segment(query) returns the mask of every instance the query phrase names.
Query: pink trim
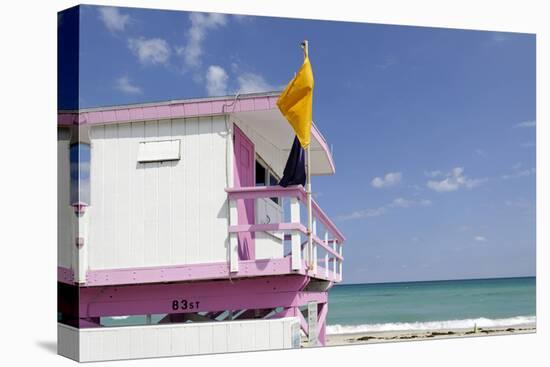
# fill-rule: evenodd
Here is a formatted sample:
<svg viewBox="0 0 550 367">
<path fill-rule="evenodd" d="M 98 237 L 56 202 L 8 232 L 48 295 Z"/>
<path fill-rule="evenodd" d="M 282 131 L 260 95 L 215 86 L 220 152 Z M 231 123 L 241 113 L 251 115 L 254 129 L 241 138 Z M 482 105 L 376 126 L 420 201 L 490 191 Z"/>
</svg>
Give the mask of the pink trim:
<svg viewBox="0 0 550 367">
<path fill-rule="evenodd" d="M 58 125 L 63 126 L 68 126 L 78 124 L 78 119 L 79 115 L 76 113 L 58 113 Z"/>
<path fill-rule="evenodd" d="M 291 258 L 283 258 L 279 259 L 247 260 L 240 261 L 239 266 L 239 272 L 229 274 L 229 266 L 227 262 L 181 265 L 177 266 L 155 267 L 131 268 L 124 269 L 90 270 L 87 273 L 86 286 L 99 286 L 121 284 L 132 284 L 164 282 L 217 279 L 237 278 L 289 274 L 296 273 L 291 270 Z M 73 284 L 73 280 L 71 277 L 69 284 Z"/>
<path fill-rule="evenodd" d="M 275 223 L 273 224 L 255 224 L 239 225 L 229 226 L 229 232 L 233 233 L 252 232 L 250 233 L 269 231 L 280 231 L 297 230 L 307 235 L 307 228 L 303 225 L 299 223 Z M 336 252 L 330 247 L 325 244 L 317 235 L 313 235 L 313 241 L 328 252 L 334 257 L 343 262 L 343 257 Z"/>
<path fill-rule="evenodd" d="M 117 111 L 116 112 L 116 120 L 129 120 L 130 118 L 130 114 L 128 110 L 119 110 Z"/>
<path fill-rule="evenodd" d="M 278 95 L 245 96 L 241 95 L 236 102 L 233 96 L 221 99 L 196 101 L 191 100 L 187 101 L 143 105 L 108 107 L 96 110 L 77 112 L 58 112 L 58 126 L 64 126 L 87 124 L 96 124 L 119 123 L 144 120 L 166 119 L 217 115 L 230 112 L 244 112 L 263 111 L 277 109 L 276 103 Z M 312 129 L 312 135 L 319 143 L 327 155 L 332 172 L 335 173 L 335 166 L 331 152 L 325 139 L 314 123 Z"/>
<path fill-rule="evenodd" d="M 305 204 L 306 200 L 306 194 L 305 189 L 301 186 L 291 186 L 287 187 L 275 186 L 266 186 L 262 187 L 251 187 L 229 188 L 225 188 L 229 199 L 252 199 L 274 197 L 295 197 Z M 313 198 L 312 200 L 312 208 L 313 214 L 336 238 L 341 243 L 345 242 L 345 237 L 332 221 L 320 207 Z"/>
<path fill-rule="evenodd" d="M 255 147 L 252 142 L 241 129 L 236 126 L 234 128 L 234 187 L 246 187 L 254 185 L 255 169 Z M 250 260 L 255 259 L 255 233 L 248 231 L 240 231 L 238 234 L 238 258 L 242 260 Z M 254 200 L 248 199 L 237 201 L 237 208 L 238 216 L 237 220 L 239 225 L 246 224 L 255 224 L 255 205 Z"/>
<path fill-rule="evenodd" d="M 279 95 L 273 95 L 269 96 L 240 96 L 238 100 L 234 103 L 235 99 L 233 96 L 221 99 L 211 100 L 202 100 L 177 102 L 130 106 L 108 107 L 103 110 L 99 110 L 76 112 L 58 112 L 58 125 L 71 125 L 79 123 L 97 124 L 130 122 L 138 120 L 178 118 L 207 116 L 224 113 L 224 106 L 231 106 L 225 109 L 225 112 L 243 112 L 262 111 L 276 108 L 276 101 Z"/>
<path fill-rule="evenodd" d="M 229 281 L 218 281 L 172 284 L 159 284 L 105 287 L 80 287 L 79 304 L 79 317 L 86 318 L 104 316 L 129 315 L 155 313 L 168 313 L 211 312 L 227 310 L 251 309 L 304 306 L 309 302 L 327 303 L 327 292 L 306 292 L 302 291 L 309 282 L 309 278 L 305 276 L 296 275 L 285 277 L 271 277 L 244 279 Z M 173 300 L 186 301 L 186 307 L 174 307 Z M 189 303 L 193 303 L 192 309 Z"/>
<path fill-rule="evenodd" d="M 57 278 L 59 282 L 69 284 L 74 284 L 74 273 L 72 269 L 70 269 L 62 267 L 58 267 L 58 274 Z"/>
<path fill-rule="evenodd" d="M 283 231 L 298 230 L 306 234 L 307 229 L 304 225 L 297 223 L 276 223 L 272 224 L 248 224 L 229 226 L 229 233 L 253 232 L 276 231 Z"/>
<path fill-rule="evenodd" d="M 282 293 L 264 292 L 249 295 L 236 297 L 230 296 L 216 296 L 202 297 L 198 298 L 198 305 L 190 309 L 174 311 L 172 307 L 172 299 L 166 298 L 160 300 L 144 299 L 139 301 L 131 300 L 123 302 L 111 302 L 107 301 L 103 303 L 97 302 L 87 305 L 81 303 L 80 310 L 81 317 L 100 316 L 134 315 L 145 314 L 180 313 L 249 309 L 260 309 L 290 306 L 300 306 L 312 301 L 319 302 L 327 302 L 327 298 L 326 293 L 308 292 L 286 292 Z M 182 300 L 182 294 L 174 296 L 174 300 Z M 185 300 L 194 300 L 193 296 L 185 295 Z"/>
<path fill-rule="evenodd" d="M 99 318 L 95 318 L 93 319 L 87 319 L 89 320 L 83 319 L 79 319 L 78 322 L 78 327 L 81 328 L 97 328 L 101 327 Z"/>
<path fill-rule="evenodd" d="M 316 272 L 303 270 L 295 271 L 291 270 L 291 257 L 286 257 L 278 259 L 246 260 L 239 262 L 239 272 L 229 273 L 229 266 L 227 262 L 158 267 L 129 268 L 123 269 L 91 270 L 87 271 L 86 281 L 82 286 L 93 287 L 117 285 L 140 284 L 207 280 L 224 279 L 238 279 L 261 276 L 294 275 L 306 275 L 320 279 L 332 281 L 339 281 L 338 276 L 329 269 L 327 276 L 324 267 L 318 266 Z M 58 267 L 58 282 L 74 285 L 74 272 L 70 269 Z M 306 269 L 305 260 L 302 269 Z"/>
<path fill-rule="evenodd" d="M 305 200 L 305 191 L 302 186 L 290 186 L 286 187 L 278 186 L 260 186 L 256 187 L 242 187 L 226 188 L 225 190 L 228 194 L 229 199 L 252 199 L 272 197 L 295 197 L 301 200 Z"/>
</svg>

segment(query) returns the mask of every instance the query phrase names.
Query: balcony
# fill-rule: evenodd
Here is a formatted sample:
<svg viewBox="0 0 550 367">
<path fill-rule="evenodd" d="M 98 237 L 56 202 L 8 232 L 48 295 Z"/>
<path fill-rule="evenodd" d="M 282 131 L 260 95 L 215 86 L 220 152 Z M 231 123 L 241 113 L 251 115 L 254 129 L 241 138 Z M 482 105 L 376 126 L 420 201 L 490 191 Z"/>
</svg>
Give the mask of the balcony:
<svg viewBox="0 0 550 367">
<path fill-rule="evenodd" d="M 342 245 L 345 239 L 343 235 L 313 199 L 312 202 L 313 225 L 312 230 L 313 249 L 308 251 L 306 192 L 301 185 L 285 188 L 278 186 L 248 187 L 226 189 L 229 205 L 229 245 L 226 261 L 208 261 L 200 263 L 186 263 L 171 265 L 98 269 L 87 269 L 85 273 L 85 281 L 80 284 L 92 287 L 101 286 L 177 282 L 261 277 L 285 275 L 291 274 L 304 275 L 332 282 L 342 282 Z M 58 271 L 58 280 L 63 283 L 75 285 L 75 270 L 59 266 Z M 247 205 L 252 206 L 256 216 L 250 221 L 241 209 Z M 251 251 L 246 251 L 242 245 L 247 236 L 254 241 Z"/>
<path fill-rule="evenodd" d="M 284 188 L 280 186 L 269 186 L 265 187 L 251 187 L 231 188 L 227 189 L 230 211 L 230 231 L 229 262 L 230 272 L 236 273 L 240 271 L 239 267 L 244 263 L 261 258 L 268 259 L 287 259 L 290 263 L 290 272 L 304 274 L 317 278 L 339 283 L 342 279 L 343 259 L 341 247 L 346 238 L 312 198 L 312 214 L 313 218 L 312 235 L 312 249 L 308 249 L 307 211 L 306 192 L 302 186 L 293 186 Z M 247 240 L 255 242 L 254 250 L 248 252 L 243 243 Z M 246 206 L 254 208 L 255 217 L 252 221 L 246 211 Z M 275 215 L 269 215 L 269 209 L 270 203 L 276 203 Z"/>
</svg>

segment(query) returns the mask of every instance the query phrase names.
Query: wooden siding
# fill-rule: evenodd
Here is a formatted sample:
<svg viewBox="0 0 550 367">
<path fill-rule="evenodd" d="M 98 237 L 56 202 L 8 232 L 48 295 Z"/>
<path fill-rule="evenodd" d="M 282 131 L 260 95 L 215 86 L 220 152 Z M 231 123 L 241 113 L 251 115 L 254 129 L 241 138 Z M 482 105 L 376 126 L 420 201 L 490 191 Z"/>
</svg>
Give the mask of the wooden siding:
<svg viewBox="0 0 550 367">
<path fill-rule="evenodd" d="M 206 117 L 138 122 L 91 127 L 92 156 L 91 169 L 91 191 L 89 251 L 89 265 L 91 269 L 104 269 L 187 264 L 222 261 L 227 260 L 227 198 L 224 189 L 226 185 L 226 154 L 225 121 L 223 116 Z M 181 159 L 176 161 L 137 163 L 139 142 L 163 140 L 180 139 Z"/>
<path fill-rule="evenodd" d="M 70 135 L 67 128 L 58 128 L 57 155 L 57 196 L 58 208 L 57 212 L 58 266 L 68 268 L 72 268 L 73 244 L 74 243 L 73 234 L 73 222 L 75 218 L 74 212 L 70 204 L 70 183 L 69 142 Z"/>
<path fill-rule="evenodd" d="M 217 353 L 281 349 L 288 349 L 293 347 L 292 342 L 299 336 L 293 335 L 299 332 L 298 319 L 294 317 L 289 317 L 280 319 L 266 320 L 253 320 L 157 325 L 114 327 L 83 329 L 79 330 L 62 324 L 58 324 L 58 334 L 66 336 L 59 341 L 64 343 L 64 347 L 60 350 L 60 354 L 76 359 L 82 362 L 155 357 L 178 356 Z M 80 339 L 78 343 L 71 341 Z"/>
</svg>

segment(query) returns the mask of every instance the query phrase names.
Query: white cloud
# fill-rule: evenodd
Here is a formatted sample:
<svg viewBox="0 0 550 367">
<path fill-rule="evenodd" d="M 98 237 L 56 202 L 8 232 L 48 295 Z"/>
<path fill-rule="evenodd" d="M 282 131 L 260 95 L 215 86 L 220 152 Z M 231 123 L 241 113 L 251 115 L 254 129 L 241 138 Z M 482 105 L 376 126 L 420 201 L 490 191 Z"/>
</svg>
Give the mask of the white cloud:
<svg viewBox="0 0 550 367">
<path fill-rule="evenodd" d="M 347 220 L 365 218 L 374 217 L 379 216 L 387 212 L 387 208 L 385 207 L 380 207 L 378 208 L 371 208 L 355 211 L 350 214 L 342 216 L 341 216 L 337 219 L 343 220 Z"/>
<path fill-rule="evenodd" d="M 371 185 L 376 188 L 381 188 L 388 187 L 396 185 L 400 182 L 402 177 L 402 173 L 400 172 L 390 172 L 392 173 L 387 173 L 383 178 L 379 177 L 375 177 L 371 182 Z"/>
<path fill-rule="evenodd" d="M 110 7 L 100 7 L 98 10 L 100 19 L 104 24 L 107 29 L 112 32 L 123 31 L 130 21 L 130 16 L 127 14 L 122 14 L 118 8 Z"/>
<path fill-rule="evenodd" d="M 475 236 L 474 239 L 475 241 L 480 242 L 485 242 L 487 241 L 486 237 L 478 235 L 479 236 Z"/>
<path fill-rule="evenodd" d="M 115 80 L 115 88 L 125 93 L 130 94 L 138 94 L 142 93 L 142 89 L 131 82 L 128 76 L 123 76 Z"/>
<path fill-rule="evenodd" d="M 420 200 L 410 200 L 402 198 L 395 198 L 389 205 L 388 203 L 388 207 L 395 208 L 395 207 L 404 208 L 408 208 L 414 206 L 429 206 L 433 203 L 431 201 L 426 199 Z"/>
<path fill-rule="evenodd" d="M 192 25 L 186 33 L 187 40 L 185 46 L 177 48 L 177 53 L 183 56 L 184 62 L 188 67 L 198 67 L 201 63 L 201 57 L 203 53 L 203 43 L 209 30 L 212 30 L 225 25 L 227 22 L 227 16 L 223 14 L 211 13 L 191 13 L 189 17 Z"/>
<path fill-rule="evenodd" d="M 239 93 L 253 93 L 270 91 L 275 90 L 275 87 L 266 82 L 262 76 L 257 74 L 252 73 L 244 73 L 238 76 L 237 80 L 239 85 Z"/>
<path fill-rule="evenodd" d="M 212 65 L 207 69 L 206 76 L 206 88 L 209 95 L 225 95 L 229 93 L 230 77 L 224 68 L 218 65 Z M 238 85 L 238 92 L 242 94 L 249 93 L 256 93 L 274 90 L 274 87 L 267 82 L 265 80 L 261 75 L 249 72 L 245 72 L 240 74 L 235 78 Z M 239 69 L 238 65 L 234 63 L 231 64 L 232 73 L 237 73 Z"/>
<path fill-rule="evenodd" d="M 535 127 L 536 125 L 536 121 L 532 120 L 528 120 L 530 121 L 524 121 L 519 123 L 513 126 L 516 128 L 524 128 Z"/>
<path fill-rule="evenodd" d="M 232 62 L 230 66 L 233 73 L 237 73 L 239 70 L 240 69 L 239 64 L 235 63 L 237 62 Z"/>
<path fill-rule="evenodd" d="M 535 169 L 534 168 L 530 168 L 532 169 L 519 170 L 510 174 L 506 174 L 501 176 L 502 179 L 507 180 L 509 179 L 522 177 L 529 176 L 535 173 Z"/>
<path fill-rule="evenodd" d="M 520 163 L 518 163 L 513 166 L 512 167 L 513 171 L 511 173 L 502 175 L 501 178 L 504 180 L 529 176 L 533 174 L 535 174 L 536 171 L 534 167 L 529 169 L 521 167 L 524 166 Z"/>
<path fill-rule="evenodd" d="M 215 65 L 211 65 L 208 69 L 206 75 L 206 85 L 207 91 L 209 96 L 219 96 L 227 94 L 227 86 L 228 76 L 226 72 L 222 67 Z"/>
<path fill-rule="evenodd" d="M 355 211 L 350 214 L 338 217 L 339 220 L 348 220 L 364 218 L 376 217 L 385 214 L 392 209 L 399 208 L 426 207 L 432 205 L 432 201 L 424 199 L 418 200 L 414 200 L 402 198 L 396 198 L 391 202 L 383 206 L 376 208 L 369 208 Z"/>
<path fill-rule="evenodd" d="M 164 39 L 156 38 L 146 39 L 142 37 L 136 39 L 128 39 L 128 46 L 137 57 L 142 64 L 164 64 L 168 61 L 171 52 L 168 44 Z"/>
<path fill-rule="evenodd" d="M 441 176 L 445 175 L 443 174 L 445 173 L 439 170 L 435 170 L 433 171 L 426 171 L 425 170 L 424 175 L 428 177 L 433 178 Z"/>
<path fill-rule="evenodd" d="M 427 182 L 427 187 L 435 191 L 440 192 L 448 192 L 455 191 L 461 188 L 466 188 L 470 189 L 478 186 L 488 180 L 485 178 L 477 179 L 473 179 L 469 178 L 463 174 L 465 170 L 461 167 L 456 167 L 449 173 L 444 174 L 445 178 L 439 181 L 431 180 Z"/>
</svg>

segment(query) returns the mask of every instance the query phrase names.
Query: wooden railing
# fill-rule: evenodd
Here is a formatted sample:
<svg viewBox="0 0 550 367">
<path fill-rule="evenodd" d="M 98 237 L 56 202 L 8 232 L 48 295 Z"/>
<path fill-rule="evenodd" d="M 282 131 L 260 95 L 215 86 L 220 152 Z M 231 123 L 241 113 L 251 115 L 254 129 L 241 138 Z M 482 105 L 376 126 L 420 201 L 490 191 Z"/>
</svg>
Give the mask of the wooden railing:
<svg viewBox="0 0 550 367">
<path fill-rule="evenodd" d="M 232 272 L 237 272 L 239 267 L 238 244 L 238 233 L 247 232 L 253 233 L 255 232 L 276 231 L 285 233 L 284 240 L 290 242 L 291 269 L 295 271 L 304 271 L 304 263 L 313 265 L 307 271 L 315 275 L 321 275 L 334 281 L 340 281 L 342 277 L 342 265 L 343 261 L 342 248 L 345 237 L 316 202 L 312 199 L 313 226 L 312 231 L 313 248 L 310 255 L 307 247 L 303 242 L 303 238 L 307 238 L 308 231 L 306 225 L 301 222 L 301 205 L 306 205 L 306 192 L 302 186 L 291 186 L 286 188 L 279 186 L 269 186 L 265 187 L 253 187 L 231 188 L 225 189 L 228 194 L 230 213 L 230 224 L 229 228 L 230 242 L 229 256 L 230 268 Z M 261 198 L 288 198 L 290 202 L 290 222 L 259 224 L 252 223 L 244 224 L 239 224 L 239 214 L 237 202 L 241 200 L 251 199 L 255 200 Z M 318 224 L 322 224 L 325 233 L 320 234 L 317 230 Z M 324 257 L 318 257 L 320 250 L 324 253 Z M 324 264 L 324 269 L 319 268 L 319 264 Z"/>
</svg>

